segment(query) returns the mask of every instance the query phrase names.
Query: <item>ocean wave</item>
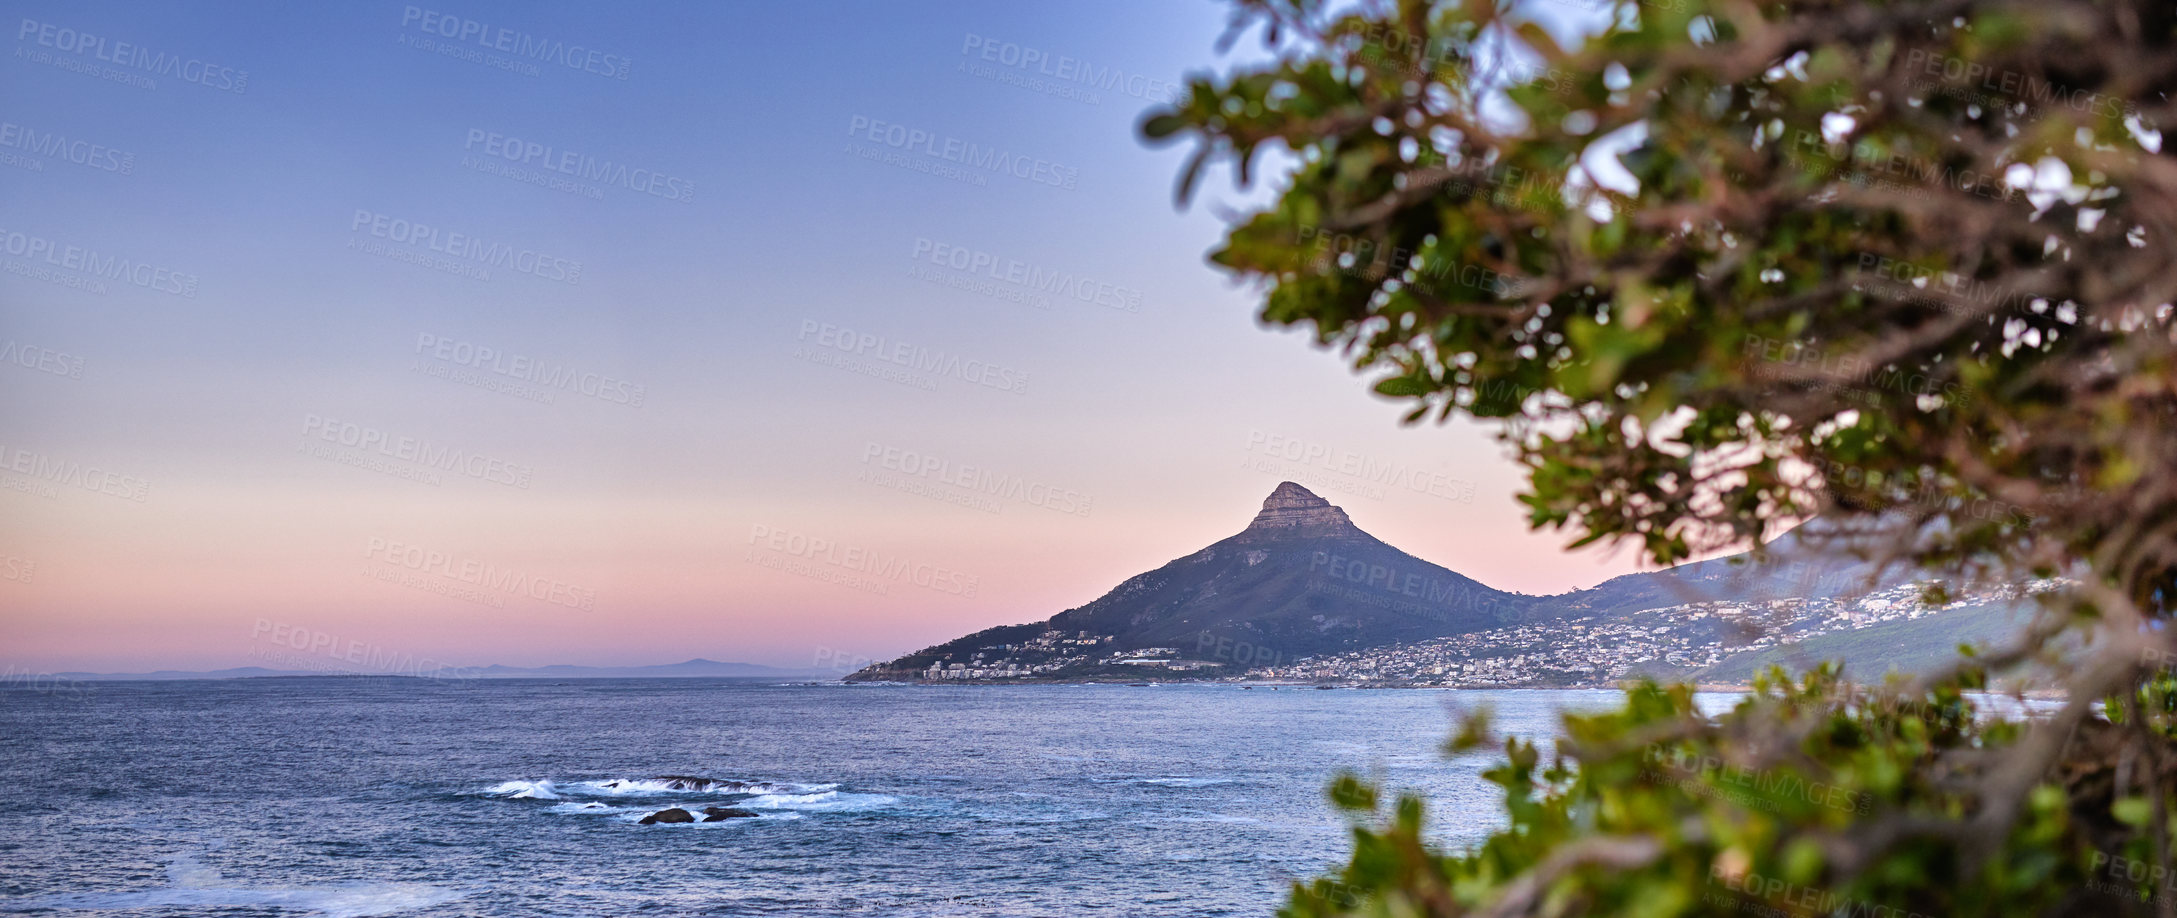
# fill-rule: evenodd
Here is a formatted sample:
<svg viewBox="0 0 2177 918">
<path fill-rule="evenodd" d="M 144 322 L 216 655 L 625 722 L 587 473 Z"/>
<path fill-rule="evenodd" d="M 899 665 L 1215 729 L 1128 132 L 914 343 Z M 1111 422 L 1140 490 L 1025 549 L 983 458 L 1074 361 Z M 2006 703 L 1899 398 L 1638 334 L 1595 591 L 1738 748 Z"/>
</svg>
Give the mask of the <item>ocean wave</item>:
<svg viewBox="0 0 2177 918">
<path fill-rule="evenodd" d="M 654 778 L 616 778 L 577 782 L 578 792 L 617 796 L 651 796 L 694 793 L 705 794 L 804 794 L 835 789 L 838 784 L 808 784 L 704 778 L 685 776 L 666 776 Z"/>
<path fill-rule="evenodd" d="M 327 918 L 365 918 L 428 908 L 461 898 L 463 893 L 422 884 L 364 884 L 293 888 L 172 888 L 127 892 L 71 894 L 30 901 L 30 907 L 103 911 L 142 909 L 270 908 L 321 914 Z"/>
<path fill-rule="evenodd" d="M 548 812 L 568 814 L 574 814 L 578 813 L 604 815 L 631 812 L 630 808 L 624 807 L 617 807 L 603 803 L 591 801 L 592 802 L 568 802 L 549 807 Z"/>
<path fill-rule="evenodd" d="M 1263 821 L 1253 818 L 1214 813 L 1196 813 L 1169 816 L 1163 821 L 1183 823 L 1204 823 L 1242 825 L 1260 825 Z"/>
<path fill-rule="evenodd" d="M 6 901 L 12 907 L 104 911 L 139 909 L 267 908 L 320 914 L 326 918 L 366 918 L 428 908 L 463 898 L 468 893 L 427 884 L 362 882 L 300 887 L 259 887 L 211 885 L 225 882 L 217 870 L 198 865 L 193 858 L 183 857 L 169 866 L 168 873 L 174 885 L 150 890 L 80 893 Z"/>
<path fill-rule="evenodd" d="M 802 783 L 703 778 L 684 776 L 665 776 L 654 778 L 613 778 L 555 783 L 550 780 L 509 780 L 490 787 L 485 793 L 505 799 L 531 799 L 561 801 L 549 807 L 548 812 L 563 815 L 612 816 L 633 822 L 668 809 L 681 809 L 698 814 L 697 824 L 708 824 L 699 817 L 707 805 L 721 804 L 734 808 L 758 811 L 764 818 L 785 818 L 799 812 L 859 812 L 885 808 L 900 802 L 896 797 L 880 794 L 840 792 L 838 783 Z"/>
<path fill-rule="evenodd" d="M 1196 788 L 1235 783 L 1236 779 L 1226 778 L 1180 777 L 1137 778 L 1136 783 L 1179 788 Z"/>
<path fill-rule="evenodd" d="M 777 809 L 828 812 L 856 812 L 883 808 L 896 804 L 899 799 L 888 795 L 849 793 L 829 790 L 815 793 L 793 794 L 764 794 L 736 802 L 737 806 L 752 809 Z"/>
</svg>

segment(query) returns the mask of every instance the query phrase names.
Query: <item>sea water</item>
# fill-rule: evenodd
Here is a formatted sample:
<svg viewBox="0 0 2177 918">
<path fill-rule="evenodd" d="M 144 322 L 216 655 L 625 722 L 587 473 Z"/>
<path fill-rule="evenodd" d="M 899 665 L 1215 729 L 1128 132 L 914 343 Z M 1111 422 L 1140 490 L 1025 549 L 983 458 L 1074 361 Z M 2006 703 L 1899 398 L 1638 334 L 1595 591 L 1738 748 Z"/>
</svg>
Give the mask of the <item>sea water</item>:
<svg viewBox="0 0 2177 918">
<path fill-rule="evenodd" d="M 1050 685 L 1028 686 L 768 685 L 718 680 L 438 680 L 352 677 L 77 683 L 0 694 L 0 912 L 36 914 L 279 916 L 1204 916 L 1272 914 L 1288 887 L 1344 863 L 1351 830 L 1325 797 L 1326 782 L 1346 770 L 1428 798 L 1432 836 L 1451 847 L 1476 840 L 1501 823 L 1499 790 L 1478 777 L 1493 755 L 1448 760 L 1439 750 L 1459 709 L 1490 705 L 1499 731 L 1550 740 L 1559 710 L 1608 707 L 1616 692 L 1246 689 L 1231 685 Z M 758 815 L 707 822 L 641 825 L 643 816 L 674 807 L 731 807 Z M 706 787 L 666 777 L 716 779 Z"/>
</svg>

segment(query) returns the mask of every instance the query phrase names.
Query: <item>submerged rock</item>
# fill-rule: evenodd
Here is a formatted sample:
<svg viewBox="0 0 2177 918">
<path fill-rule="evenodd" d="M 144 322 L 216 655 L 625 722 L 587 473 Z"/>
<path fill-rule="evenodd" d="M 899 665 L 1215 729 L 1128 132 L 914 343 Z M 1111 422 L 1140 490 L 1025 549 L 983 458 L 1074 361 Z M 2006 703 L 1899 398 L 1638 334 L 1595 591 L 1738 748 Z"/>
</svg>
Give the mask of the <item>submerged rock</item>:
<svg viewBox="0 0 2177 918">
<path fill-rule="evenodd" d="M 701 791 L 738 791 L 746 789 L 747 785 L 743 782 L 682 775 L 659 776 L 656 780 L 666 782 L 668 788 L 672 790 Z"/>
<path fill-rule="evenodd" d="M 746 809 L 731 807 L 708 806 L 703 809 L 705 814 L 704 822 L 720 821 L 732 818 L 748 818 L 759 817 L 758 813 Z"/>
<path fill-rule="evenodd" d="M 644 817 L 638 824 L 647 825 L 665 823 L 691 823 L 696 821 L 693 815 L 686 810 L 676 807 L 655 812 Z"/>
</svg>

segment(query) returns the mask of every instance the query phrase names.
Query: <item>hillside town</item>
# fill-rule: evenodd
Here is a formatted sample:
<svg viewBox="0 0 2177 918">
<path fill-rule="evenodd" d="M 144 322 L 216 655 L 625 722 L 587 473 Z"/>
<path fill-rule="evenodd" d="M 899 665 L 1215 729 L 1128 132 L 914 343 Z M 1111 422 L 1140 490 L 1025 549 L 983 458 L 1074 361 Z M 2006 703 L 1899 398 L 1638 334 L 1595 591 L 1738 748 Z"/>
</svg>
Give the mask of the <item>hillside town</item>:
<svg viewBox="0 0 2177 918">
<path fill-rule="evenodd" d="M 1608 685 L 1638 672 L 1694 674 L 1732 655 L 1893 622 L 1910 621 L 1970 606 L 2014 601 L 2052 587 L 2046 581 L 1981 590 L 1940 605 L 1923 602 L 1919 584 L 1902 584 L 1855 597 L 1699 602 L 1657 608 L 1608 619 L 1592 616 L 1508 627 L 1410 644 L 1397 645 L 1250 669 L 1247 679 L 1474 687 L 1554 685 Z"/>
</svg>

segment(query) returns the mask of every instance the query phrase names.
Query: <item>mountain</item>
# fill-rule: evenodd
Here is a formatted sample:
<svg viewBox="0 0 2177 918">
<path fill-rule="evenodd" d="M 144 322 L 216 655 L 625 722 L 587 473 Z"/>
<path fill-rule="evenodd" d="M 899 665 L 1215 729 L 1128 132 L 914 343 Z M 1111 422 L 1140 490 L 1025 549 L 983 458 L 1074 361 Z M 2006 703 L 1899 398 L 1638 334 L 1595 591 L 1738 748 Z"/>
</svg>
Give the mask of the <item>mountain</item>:
<svg viewBox="0 0 2177 918">
<path fill-rule="evenodd" d="M 1296 679 L 1487 685 L 1601 683 L 1639 673 L 1708 678 L 1738 677 L 1759 662 L 1784 661 L 1786 651 L 1850 650 L 1875 669 L 1918 665 L 1954 654 L 1960 629 L 1924 619 L 1982 605 L 1997 611 L 1972 619 L 1975 638 L 1996 632 L 1988 623 L 2013 620 L 2031 595 L 2027 585 L 2008 585 L 1930 606 L 1906 571 L 1884 572 L 1837 550 L 1837 534 L 1818 521 L 1793 529 L 1754 552 L 1617 577 L 1591 588 L 1541 597 L 1507 593 L 1394 548 L 1356 527 L 1344 511 L 1293 482 L 1282 482 L 1241 532 L 1124 582 L 1096 600 L 1037 622 L 988 629 L 852 673 L 848 681 L 946 679 L 1041 679 L 1254 675 Z M 1878 635 L 1838 636 L 1880 626 Z"/>
<path fill-rule="evenodd" d="M 52 678 L 82 681 L 175 680 L 315 676 L 405 676 L 442 679 L 490 678 L 805 678 L 837 672 L 817 669 L 786 669 L 755 664 L 713 661 L 699 658 L 678 663 L 630 666 L 549 665 L 540 667 L 511 667 L 497 664 L 481 667 L 450 667 L 422 672 L 374 673 L 339 669 L 331 666 L 339 661 L 329 659 L 326 670 L 278 670 L 255 666 L 206 671 L 163 670 L 154 672 L 120 673 L 67 672 L 50 674 Z"/>
<path fill-rule="evenodd" d="M 1356 527 L 1344 511 L 1294 482 L 1281 482 L 1264 502 L 1259 513 L 1241 532 L 1127 580 L 1098 599 L 1040 622 L 991 629 L 863 670 L 853 680 L 919 678 L 932 662 L 971 662 L 975 651 L 992 645 L 1048 666 L 1068 657 L 1166 649 L 1198 659 L 1244 665 L 1259 657 L 1290 658 L 1483 630 L 1529 617 L 1534 598 L 1496 590 L 1458 573 L 1400 551 Z"/>
</svg>

